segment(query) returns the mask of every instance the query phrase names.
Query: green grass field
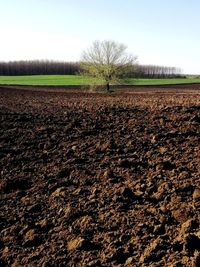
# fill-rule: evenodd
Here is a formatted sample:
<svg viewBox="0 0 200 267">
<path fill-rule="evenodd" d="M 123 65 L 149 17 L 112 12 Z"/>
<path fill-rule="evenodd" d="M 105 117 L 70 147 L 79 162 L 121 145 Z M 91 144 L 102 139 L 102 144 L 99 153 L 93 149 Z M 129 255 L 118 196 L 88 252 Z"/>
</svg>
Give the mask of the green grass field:
<svg viewBox="0 0 200 267">
<path fill-rule="evenodd" d="M 60 86 L 87 85 L 94 84 L 95 80 L 91 78 L 81 76 L 77 75 L 35 75 L 31 76 L 0 76 L 0 84 L 3 85 L 41 85 L 39 86 L 45 85 Z M 126 85 L 156 85 L 177 84 L 199 83 L 200 83 L 200 78 L 198 79 L 192 78 L 189 78 L 185 79 L 126 79 L 121 81 L 121 84 Z"/>
<path fill-rule="evenodd" d="M 21 85 L 51 85 L 56 86 L 56 85 L 60 86 L 69 85 L 85 85 L 89 84 L 94 81 L 93 80 L 93 79 L 81 76 L 75 75 L 34 75 L 30 76 L 0 76 L 0 84 Z"/>
<path fill-rule="evenodd" d="M 198 79 L 191 78 L 183 79 L 185 78 L 180 79 L 181 78 L 177 79 L 136 79 L 138 80 L 130 79 L 126 79 L 124 82 L 124 84 L 131 85 L 135 84 L 138 85 L 166 85 L 181 84 L 185 84 L 200 83 L 200 78 Z"/>
</svg>

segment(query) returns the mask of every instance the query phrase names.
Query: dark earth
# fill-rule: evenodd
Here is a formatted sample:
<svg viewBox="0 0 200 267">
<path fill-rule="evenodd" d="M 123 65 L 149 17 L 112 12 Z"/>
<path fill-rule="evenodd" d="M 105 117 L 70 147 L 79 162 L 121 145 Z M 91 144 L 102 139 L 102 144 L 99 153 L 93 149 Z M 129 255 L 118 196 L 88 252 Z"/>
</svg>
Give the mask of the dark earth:
<svg viewBox="0 0 200 267">
<path fill-rule="evenodd" d="M 180 86 L 120 88 L 111 94 L 87 92 L 78 88 L 0 87 L 0 148 L 1 170 L 0 193 L 0 266 L 32 266 L 52 267 L 57 266 L 81 267 L 88 266 L 109 266 L 122 267 L 137 266 L 196 267 L 200 266 L 200 85 L 184 85 Z"/>
</svg>

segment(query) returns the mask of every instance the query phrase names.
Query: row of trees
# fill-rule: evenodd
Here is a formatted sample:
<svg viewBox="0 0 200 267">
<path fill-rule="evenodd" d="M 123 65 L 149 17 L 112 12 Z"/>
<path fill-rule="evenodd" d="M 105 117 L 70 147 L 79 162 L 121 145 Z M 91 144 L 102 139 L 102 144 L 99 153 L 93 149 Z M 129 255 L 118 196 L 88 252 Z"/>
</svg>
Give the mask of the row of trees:
<svg viewBox="0 0 200 267">
<path fill-rule="evenodd" d="M 80 63 L 76 62 L 61 62 L 44 60 L 40 61 L 35 59 L 34 61 L 22 61 L 4 62 L 0 62 L 0 75 L 12 75 L 10 76 L 19 75 L 45 75 L 55 74 L 74 75 L 81 72 L 81 68 Z M 160 66 L 148 65 L 136 65 L 132 71 L 130 70 L 128 76 L 135 78 L 167 78 L 182 77 L 180 68 Z"/>
<path fill-rule="evenodd" d="M 12 75 L 10 76 L 19 75 L 42 75 L 61 74 L 65 74 L 72 75 L 77 73 L 80 69 L 79 63 L 73 62 L 63 62 L 44 60 L 35 60 L 31 61 L 20 61 L 4 62 L 0 62 L 0 75 Z"/>
<path fill-rule="evenodd" d="M 183 78 L 183 76 L 180 68 L 172 67 L 161 66 L 153 65 L 138 65 L 136 68 L 135 72 L 133 74 L 134 77 L 137 78 L 179 78 L 179 77 Z"/>
<path fill-rule="evenodd" d="M 94 41 L 90 47 L 83 51 L 80 62 L 70 62 L 42 61 L 26 61 L 4 62 L 0 62 L 0 75 L 34 75 L 57 74 L 74 75 L 80 73 L 83 75 L 90 76 L 97 79 L 98 83 L 101 81 L 102 85 L 106 86 L 108 92 L 110 89 L 110 84 L 115 84 L 123 78 L 167 78 L 182 77 L 180 68 L 148 65 L 138 65 L 136 57 L 126 51 L 127 47 L 123 44 L 110 40 L 105 40 L 103 41 Z"/>
</svg>

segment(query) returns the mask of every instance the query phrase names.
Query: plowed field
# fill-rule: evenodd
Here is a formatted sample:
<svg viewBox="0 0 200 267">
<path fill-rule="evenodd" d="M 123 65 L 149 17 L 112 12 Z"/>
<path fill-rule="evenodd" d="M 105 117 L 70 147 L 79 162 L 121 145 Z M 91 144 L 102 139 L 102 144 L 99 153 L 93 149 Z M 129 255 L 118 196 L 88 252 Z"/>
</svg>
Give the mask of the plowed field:
<svg viewBox="0 0 200 267">
<path fill-rule="evenodd" d="M 0 156 L 1 162 L 0 203 L 0 266 L 40 266 L 44 267 L 55 266 L 83 267 L 88 266 L 166 266 L 174 267 L 185 266 L 194 267 L 200 266 L 200 85 L 147 88 L 124 88 L 109 94 L 83 92 L 79 89 L 50 88 L 0 87 Z"/>
</svg>

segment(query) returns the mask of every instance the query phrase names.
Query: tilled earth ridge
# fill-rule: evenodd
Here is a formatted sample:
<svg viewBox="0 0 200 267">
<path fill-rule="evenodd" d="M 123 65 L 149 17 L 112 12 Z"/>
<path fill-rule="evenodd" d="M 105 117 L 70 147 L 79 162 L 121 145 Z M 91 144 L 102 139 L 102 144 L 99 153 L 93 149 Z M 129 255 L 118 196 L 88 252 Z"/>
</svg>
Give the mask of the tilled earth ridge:
<svg viewBox="0 0 200 267">
<path fill-rule="evenodd" d="M 190 87 L 187 91 L 160 89 L 146 91 L 141 88 L 136 92 L 129 89 L 110 94 L 84 93 L 77 90 L 45 90 L 0 88 L 1 139 L 0 146 L 1 170 L 0 198 L 0 266 L 78 266 L 175 266 L 200 266 L 200 87 Z"/>
</svg>

